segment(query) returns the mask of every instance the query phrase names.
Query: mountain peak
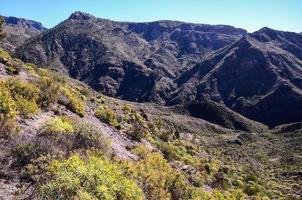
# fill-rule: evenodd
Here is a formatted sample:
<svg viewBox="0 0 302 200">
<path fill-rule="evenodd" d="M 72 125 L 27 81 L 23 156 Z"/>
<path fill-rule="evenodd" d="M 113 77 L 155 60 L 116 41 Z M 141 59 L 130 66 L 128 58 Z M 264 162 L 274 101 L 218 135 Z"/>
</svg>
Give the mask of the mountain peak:
<svg viewBox="0 0 302 200">
<path fill-rule="evenodd" d="M 268 27 L 264 27 L 262 28 L 256 32 L 261 32 L 272 31 L 276 31 L 273 29 Z"/>
<path fill-rule="evenodd" d="M 84 12 L 79 11 L 75 11 L 77 12 L 72 13 L 69 18 L 69 19 L 78 20 L 88 20 L 96 17 L 94 17 L 94 16 Z"/>
</svg>

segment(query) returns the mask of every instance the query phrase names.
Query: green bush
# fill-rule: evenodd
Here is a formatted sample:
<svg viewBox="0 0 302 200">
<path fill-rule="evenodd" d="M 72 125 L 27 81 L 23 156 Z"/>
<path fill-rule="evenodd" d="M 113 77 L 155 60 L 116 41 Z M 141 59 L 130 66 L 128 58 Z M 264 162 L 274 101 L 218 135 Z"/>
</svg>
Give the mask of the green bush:
<svg viewBox="0 0 302 200">
<path fill-rule="evenodd" d="M 0 133 L 1 133 L 0 137 L 5 137 L 9 135 L 16 127 L 15 118 L 17 114 L 18 114 L 16 105 L 10 94 L 9 90 L 6 87 L 4 83 L 0 81 Z"/>
<path fill-rule="evenodd" d="M 45 77 L 42 77 L 38 83 L 38 87 L 39 87 L 41 92 L 40 93 L 38 101 L 41 106 L 44 107 L 48 107 L 52 104 L 56 103 L 58 100 L 58 94 L 59 86 L 54 81 L 49 78 Z"/>
<path fill-rule="evenodd" d="M 28 117 L 33 114 L 35 114 L 38 112 L 39 108 L 36 102 L 39 96 L 40 91 L 37 87 L 32 84 L 23 82 L 17 79 L 8 79 L 5 83 L 6 88 L 9 90 L 10 94 L 15 102 L 17 110 L 19 111 L 20 115 L 24 117 Z"/>
<path fill-rule="evenodd" d="M 260 187 L 257 183 L 251 182 L 249 183 L 246 185 L 245 184 L 244 192 L 249 195 L 254 195 L 260 192 Z"/>
<path fill-rule="evenodd" d="M 74 119 L 67 117 L 56 117 L 45 122 L 40 131 L 38 136 L 43 139 L 47 138 L 49 144 L 52 142 L 52 146 L 67 151 L 78 149 L 86 149 L 93 148 L 100 149 L 105 156 L 111 154 L 111 141 L 104 137 L 103 133 L 96 128 L 82 121 L 83 120 Z"/>
<path fill-rule="evenodd" d="M 142 191 L 133 180 L 131 180 L 124 175 L 119 167 L 102 157 L 91 156 L 83 161 L 79 156 L 75 155 L 64 161 L 56 161 L 52 162 L 49 168 L 49 177 L 47 182 L 40 187 L 40 194 L 43 199 L 95 199 L 114 200 L 112 199 L 129 200 L 144 199 Z"/>
<path fill-rule="evenodd" d="M 6 84 L 6 86 L 10 92 L 13 99 L 22 98 L 23 98 L 29 101 L 36 102 L 39 97 L 40 90 L 34 85 L 29 83 L 21 82 L 20 80 L 11 78 L 13 79 L 8 79 L 5 84 Z"/>
<path fill-rule="evenodd" d="M 8 66 L 5 68 L 7 73 L 11 75 L 18 75 L 20 71 L 20 69 L 14 66 Z"/>
<path fill-rule="evenodd" d="M 28 117 L 35 114 L 39 111 L 39 107 L 38 106 L 35 102 L 27 100 L 27 99 L 22 98 L 18 98 L 17 100 L 16 98 L 16 105 L 19 112 L 22 117 Z"/>
<path fill-rule="evenodd" d="M 0 48 L 0 57 L 3 58 L 10 60 L 12 59 L 9 53 L 6 51 Z"/>
<path fill-rule="evenodd" d="M 70 119 L 69 119 L 65 117 L 58 117 L 51 119 L 44 124 L 43 131 L 45 135 L 45 133 L 52 134 L 70 134 L 74 132 L 74 129 L 71 123 Z"/>
<path fill-rule="evenodd" d="M 171 195 L 168 190 L 170 185 L 172 181 L 172 174 L 173 170 L 165 160 L 159 153 L 153 153 L 148 155 L 145 159 L 140 160 L 137 164 L 130 165 L 129 170 L 132 175 L 143 185 L 145 195 L 147 199 L 170 199 Z"/>
<path fill-rule="evenodd" d="M 25 166 L 30 163 L 31 160 L 36 158 L 39 157 L 40 153 L 41 153 L 39 147 L 33 144 L 19 144 L 15 146 L 12 151 L 11 154 L 14 159 L 14 161 L 13 165 L 16 166 Z"/>
<path fill-rule="evenodd" d="M 133 151 L 141 154 L 142 158 L 138 163 L 130 163 L 128 169 L 130 174 L 138 180 L 142 184 L 142 188 L 144 188 L 144 192 L 147 199 L 155 200 L 160 199 L 193 199 L 193 196 L 192 196 L 194 188 L 190 186 L 187 180 L 184 176 L 173 169 L 167 162 L 159 153 L 148 152 L 144 147 L 140 147 Z"/>
<path fill-rule="evenodd" d="M 95 116 L 103 122 L 115 127 L 119 125 L 118 124 L 116 113 L 112 110 L 110 109 L 105 106 L 101 106 L 96 110 L 95 115 Z"/>
<path fill-rule="evenodd" d="M 132 106 L 128 104 L 124 104 L 122 110 L 126 113 L 132 113 L 133 111 L 133 110 Z"/>
<path fill-rule="evenodd" d="M 66 108 L 82 117 L 85 115 L 85 110 L 86 106 L 85 102 L 81 99 L 80 98 L 79 96 L 72 92 L 70 88 L 65 87 L 61 87 L 60 90 L 61 96 L 59 100 L 60 103 L 66 106 Z"/>
<path fill-rule="evenodd" d="M 130 128 L 127 132 L 127 133 L 131 138 L 132 139 L 138 141 L 139 141 L 143 138 L 148 134 L 148 130 L 138 123 L 137 124 L 136 122 L 132 124 Z"/>
</svg>

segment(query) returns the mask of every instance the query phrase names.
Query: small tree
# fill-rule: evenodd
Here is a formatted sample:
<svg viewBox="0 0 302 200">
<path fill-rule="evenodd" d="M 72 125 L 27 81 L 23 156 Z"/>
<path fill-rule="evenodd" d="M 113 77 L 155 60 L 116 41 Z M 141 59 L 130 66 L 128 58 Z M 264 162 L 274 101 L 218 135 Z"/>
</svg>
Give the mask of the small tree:
<svg viewBox="0 0 302 200">
<path fill-rule="evenodd" d="M 5 34 L 2 29 L 2 26 L 4 22 L 4 20 L 1 16 L 0 18 L 0 40 L 4 38 L 5 36 Z"/>
</svg>

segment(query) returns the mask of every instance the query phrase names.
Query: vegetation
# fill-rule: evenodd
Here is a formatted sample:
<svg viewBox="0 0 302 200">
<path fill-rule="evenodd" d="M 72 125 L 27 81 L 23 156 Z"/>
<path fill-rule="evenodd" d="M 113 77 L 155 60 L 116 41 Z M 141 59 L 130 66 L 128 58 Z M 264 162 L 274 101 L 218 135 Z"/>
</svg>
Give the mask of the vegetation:
<svg viewBox="0 0 302 200">
<path fill-rule="evenodd" d="M 15 102 L 11 96 L 10 92 L 5 85 L 5 83 L 1 81 L 0 84 L 0 130 L 1 134 L 0 137 L 5 137 L 16 128 L 15 118 L 18 113 L 17 110 Z"/>
<path fill-rule="evenodd" d="M 109 139 L 105 138 L 99 130 L 92 126 L 78 119 L 71 118 L 62 116 L 56 117 L 45 122 L 41 129 L 39 134 L 40 140 L 45 140 L 47 137 L 48 145 L 51 141 L 53 148 L 61 148 L 61 150 L 70 151 L 70 150 L 95 148 L 101 150 L 103 154 L 107 155 L 111 154 L 111 143 Z M 49 146 L 45 146 L 49 152 L 50 146 Z"/>
<path fill-rule="evenodd" d="M 41 186 L 39 190 L 42 198 L 53 199 L 98 199 L 111 200 L 115 199 L 126 200 L 136 200 L 143 199 L 143 194 L 140 188 L 136 185 L 135 181 L 131 180 L 125 176 L 119 167 L 103 157 L 99 156 L 91 156 L 85 159 L 81 159 L 79 156 L 75 155 L 64 161 L 55 160 L 51 163 L 48 171 L 49 175 L 49 178 L 47 182 Z"/>
<path fill-rule="evenodd" d="M 302 164 L 299 159 L 299 154 L 301 135 L 299 131 L 287 133 L 283 137 L 284 132 L 256 134 L 244 132 L 218 133 L 212 130 L 208 133 L 198 130 L 185 129 L 185 124 L 168 121 L 168 115 L 154 116 L 148 116 L 144 113 L 145 109 L 103 96 L 68 78 L 46 69 L 42 69 L 32 64 L 25 64 L 10 57 L 7 53 L 0 51 L 0 56 L 6 57 L 10 64 L 23 73 L 17 74 L 2 70 L 7 79 L 0 81 L 0 127 L 1 139 L 5 139 L 5 144 L 11 145 L 10 158 L 12 158 L 10 167 L 14 170 L 22 169 L 21 178 L 25 187 L 30 186 L 39 198 L 46 199 L 168 199 L 178 200 L 193 199 L 223 200 L 258 199 L 300 199 L 298 191 L 302 190 L 299 178 Z M 117 142 L 112 146 L 110 140 L 104 136 L 102 126 L 98 126 L 97 121 L 92 115 L 96 116 L 101 122 L 111 125 L 104 130 L 111 129 Z M 25 135 L 19 136 L 10 133 L 18 132 L 18 125 L 29 128 L 34 133 L 23 131 L 32 136 L 27 140 L 23 140 Z M 130 143 L 126 147 L 120 146 L 112 151 L 118 144 L 120 138 Z M 117 152 L 123 156 L 136 159 L 126 161 L 123 157 L 117 157 Z M 277 161 L 270 159 L 276 155 L 280 156 Z M 96 109 L 95 114 L 90 112 Z M 236 141 L 240 138 L 240 144 Z M 39 117 L 30 117 L 34 115 Z"/>
<path fill-rule="evenodd" d="M 112 126 L 118 126 L 117 117 L 113 110 L 112 110 L 107 107 L 103 105 L 99 106 L 99 107 L 95 113 L 95 116 L 101 120 L 103 122 L 108 124 Z"/>
<path fill-rule="evenodd" d="M 60 96 L 61 94 L 60 103 L 61 103 L 66 106 L 69 110 L 77 114 L 82 117 L 85 115 L 85 108 L 86 106 L 83 100 L 79 97 L 77 95 L 70 87 L 61 87 L 60 90 Z"/>
<path fill-rule="evenodd" d="M 2 26 L 4 22 L 4 20 L 1 16 L 0 18 L 0 40 L 4 38 L 5 36 L 5 34 L 2 30 Z"/>
<path fill-rule="evenodd" d="M 37 103 L 38 97 L 39 99 L 39 94 L 40 90 L 34 85 L 29 83 L 24 83 L 17 79 L 10 79 L 5 82 L 6 86 L 10 92 L 10 93 L 16 104 L 17 109 L 19 112 L 23 117 L 27 117 L 33 114 L 36 114 L 39 109 Z"/>
<path fill-rule="evenodd" d="M 38 100 L 40 105 L 45 108 L 46 108 L 53 104 L 57 102 L 59 97 L 58 96 L 59 85 L 48 77 L 42 77 L 38 83 L 40 90 L 40 95 Z"/>
</svg>

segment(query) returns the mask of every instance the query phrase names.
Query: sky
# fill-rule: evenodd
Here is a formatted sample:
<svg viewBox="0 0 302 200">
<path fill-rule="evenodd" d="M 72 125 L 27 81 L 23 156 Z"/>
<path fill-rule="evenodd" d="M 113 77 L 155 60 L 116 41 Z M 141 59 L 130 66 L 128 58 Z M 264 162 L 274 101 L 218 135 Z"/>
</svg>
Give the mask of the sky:
<svg viewBox="0 0 302 200">
<path fill-rule="evenodd" d="M 79 11 L 86 12 L 97 17 L 120 21 L 143 22 L 161 20 L 174 20 L 197 23 L 212 24 L 224 24 L 246 29 L 250 32 L 256 31 L 263 27 L 268 27 L 279 30 L 298 32 L 302 32 L 302 0 L 0 0 L 0 15 L 20 17 L 35 20 L 41 22 L 45 27 L 50 28 L 56 25 L 69 17 L 72 12 Z"/>
</svg>

